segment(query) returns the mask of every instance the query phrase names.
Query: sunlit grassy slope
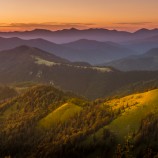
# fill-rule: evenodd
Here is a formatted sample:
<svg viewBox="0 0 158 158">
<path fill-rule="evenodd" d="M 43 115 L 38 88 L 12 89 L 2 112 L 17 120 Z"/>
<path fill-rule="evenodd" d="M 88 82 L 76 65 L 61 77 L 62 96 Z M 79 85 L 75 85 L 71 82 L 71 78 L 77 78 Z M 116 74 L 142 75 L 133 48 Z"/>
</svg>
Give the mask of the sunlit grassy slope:
<svg viewBox="0 0 158 158">
<path fill-rule="evenodd" d="M 58 108 L 52 112 L 50 113 L 39 122 L 39 125 L 40 127 L 49 128 L 53 126 L 57 123 L 61 122 L 63 123 L 65 122 L 76 114 L 80 112 L 82 109 L 82 108 L 72 103 L 66 103 L 62 105 Z"/>
<path fill-rule="evenodd" d="M 35 86 L 35 87 L 23 94 L 19 96 L 7 101 L 7 102 L 0 105 L 0 121 L 5 123 L 1 124 L 1 129 L 7 131 L 19 127 L 24 123 L 29 121 L 36 120 L 35 126 L 39 127 L 42 129 L 48 129 L 48 130 L 52 127 L 56 127 L 56 124 L 64 124 L 69 121 L 75 116 L 81 112 L 85 112 L 84 114 L 88 114 L 84 110 L 86 110 L 84 105 L 86 101 L 78 99 L 72 99 L 72 96 L 69 95 L 49 86 Z M 117 99 L 113 99 L 105 102 L 99 102 L 97 106 L 100 110 L 105 110 L 105 108 L 110 111 L 114 111 L 114 116 L 109 124 L 105 126 L 104 125 L 100 126 L 98 131 L 94 131 L 91 135 L 86 137 L 83 144 L 90 144 L 94 143 L 94 140 L 98 142 L 102 140 L 104 131 L 103 129 L 109 129 L 118 139 L 121 143 L 127 135 L 131 133 L 137 132 L 140 126 L 141 120 L 151 113 L 158 113 L 158 89 L 154 90 L 142 93 L 130 95 L 122 98 Z M 91 106 L 92 110 L 93 108 L 92 104 Z M 98 121 L 101 121 L 99 117 Z"/>
<path fill-rule="evenodd" d="M 139 129 L 141 121 L 144 118 L 149 114 L 152 113 L 158 113 L 158 89 L 150 91 L 148 91 L 148 92 L 130 95 L 119 99 L 115 99 L 105 102 L 103 106 L 106 105 L 110 105 L 112 109 L 116 111 L 120 111 L 120 115 L 109 124 L 109 125 L 102 128 L 95 133 L 89 136 L 83 143 L 84 145 L 93 143 L 93 137 L 95 136 L 97 141 L 99 141 L 102 139 L 103 133 L 103 129 L 107 128 L 116 135 L 117 138 L 119 142 L 125 141 L 124 140 L 125 138 L 132 133 L 137 131 Z"/>
<path fill-rule="evenodd" d="M 1 122 L 0 126 L 0 130 L 7 131 L 11 129 L 14 129 L 20 126 L 24 123 L 26 123 L 35 119 L 38 120 L 43 117 L 47 116 L 48 113 L 61 106 L 69 97 L 68 95 L 50 86 L 40 85 L 39 86 L 35 86 L 27 90 L 27 92 L 23 93 L 16 97 L 11 99 L 6 102 L 2 104 L 0 104 L 0 122 Z"/>
<path fill-rule="evenodd" d="M 137 131 L 140 125 L 142 119 L 146 117 L 149 113 L 158 113 L 158 90 L 153 90 L 148 92 L 137 94 L 132 95 L 119 99 L 115 99 L 108 102 L 106 103 L 110 105 L 111 105 L 113 109 L 120 108 L 121 110 L 121 115 L 116 119 L 109 124 L 108 128 L 112 131 L 122 139 L 123 138 L 132 132 Z"/>
</svg>

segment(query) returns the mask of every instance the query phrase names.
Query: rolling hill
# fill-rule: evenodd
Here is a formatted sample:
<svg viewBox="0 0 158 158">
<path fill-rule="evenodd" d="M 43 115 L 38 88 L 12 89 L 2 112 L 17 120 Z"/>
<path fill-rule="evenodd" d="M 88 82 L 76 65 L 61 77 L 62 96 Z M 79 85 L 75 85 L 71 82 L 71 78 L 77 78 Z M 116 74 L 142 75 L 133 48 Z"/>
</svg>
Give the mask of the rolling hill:
<svg viewBox="0 0 158 158">
<path fill-rule="evenodd" d="M 138 53 L 123 46 L 113 42 L 101 42 L 93 40 L 90 40 L 82 39 L 80 40 L 69 43 L 63 44 L 63 46 L 65 46 L 69 48 L 79 50 L 81 58 L 80 57 L 79 61 L 86 61 L 92 64 L 98 64 L 102 62 L 103 61 L 109 61 L 122 58 L 131 55 L 136 54 Z"/>
<path fill-rule="evenodd" d="M 153 150 L 152 153 L 153 157 L 158 152 L 157 143 L 158 136 L 157 138 L 156 132 L 158 129 L 157 123 L 158 109 L 158 103 L 157 105 L 158 97 L 158 91 L 157 89 L 146 92 L 133 94 L 121 98 L 117 98 L 106 101 L 101 104 L 102 109 L 103 109 L 108 106 L 110 106 L 114 112 L 116 116 L 109 124 L 105 126 L 100 128 L 99 130 L 94 133 L 90 135 L 82 142 L 83 148 L 86 148 L 86 146 L 94 146 L 91 144 L 100 144 L 104 138 L 104 136 L 105 130 L 109 130 L 110 133 L 114 134 L 113 137 L 115 137 L 115 141 L 116 141 L 113 145 L 114 149 L 116 150 L 112 152 L 116 152 L 117 145 L 118 143 L 120 148 L 121 146 L 121 155 L 126 155 L 135 157 L 139 156 L 142 157 L 148 154 L 148 149 Z M 152 133 L 154 136 L 154 138 L 152 138 Z M 127 146 L 128 144 L 128 148 L 127 150 Z M 108 157 L 112 157 L 111 155 Z M 95 137 L 95 142 L 94 140 Z M 132 147 L 129 146 L 131 145 Z"/>
<path fill-rule="evenodd" d="M 141 120 L 146 117 L 150 114 L 157 114 L 158 112 L 158 103 L 157 105 L 158 97 L 158 89 L 147 92 L 131 95 L 124 97 L 120 99 L 115 99 L 105 103 L 108 104 L 113 107 L 111 108 L 117 109 L 121 109 L 121 116 L 120 116 L 109 124 L 108 128 L 113 131 L 118 135 L 119 135 L 119 138 L 124 139 L 124 136 L 130 134 L 130 133 L 138 131 L 141 123 Z"/>
<path fill-rule="evenodd" d="M 124 45 L 129 48 L 136 51 L 141 54 L 146 52 L 153 48 L 157 48 L 158 44 L 158 35 L 156 34 L 150 37 L 138 39 L 128 41 L 124 42 Z"/>
<path fill-rule="evenodd" d="M 11 99 L 0 105 L 0 122 L 1 120 L 0 129 L 0 152 L 2 156 L 22 157 L 69 157 L 70 155 L 74 157 L 104 157 L 106 156 L 111 157 L 115 156 L 117 145 L 119 143 L 123 146 L 126 141 L 126 138 L 130 137 L 130 141 L 132 138 L 134 148 L 132 151 L 132 156 L 144 156 L 148 152 L 142 153 L 142 148 L 147 151 L 148 147 L 147 143 L 150 142 L 153 150 L 157 151 L 156 144 L 152 144 L 152 141 L 144 139 L 142 128 L 146 131 L 146 135 L 149 136 L 151 130 L 147 128 L 151 126 L 157 131 L 157 126 L 154 126 L 158 112 L 158 107 L 157 103 L 158 97 L 158 89 L 153 90 L 146 92 L 134 94 L 120 98 L 116 98 L 108 100 L 97 100 L 93 102 L 89 102 L 85 99 L 74 96 L 73 94 L 65 93 L 51 86 L 40 85 L 32 88 L 23 94 Z M 128 154 L 125 147 L 121 152 L 130 155 L 130 147 Z M 145 144 L 140 144 L 139 137 L 146 142 Z M 157 138 L 156 134 L 154 138 Z"/>
<path fill-rule="evenodd" d="M 147 72 L 143 71 L 135 72 L 122 72 L 112 68 L 108 67 L 98 67 L 76 63 L 73 63 L 69 61 L 46 52 L 36 48 L 25 46 L 21 46 L 14 49 L 9 50 L 0 52 L 0 82 L 3 84 L 9 84 L 23 82 L 46 83 L 57 87 L 63 90 L 71 91 L 79 95 L 87 97 L 91 99 L 95 99 L 99 97 L 104 97 L 119 89 L 127 86 L 131 84 L 139 82 L 143 82 L 153 80 L 157 80 L 158 73 L 157 71 L 153 72 Z"/>
<path fill-rule="evenodd" d="M 113 61 L 104 65 L 108 66 L 111 66 L 116 68 L 120 70 L 126 71 L 137 70 L 147 70 L 149 71 L 158 70 L 158 49 L 156 48 L 154 48 L 150 50 L 146 53 L 141 55 L 134 56 L 130 56 L 119 60 Z"/>
<path fill-rule="evenodd" d="M 116 43 L 110 42 L 101 42 L 89 40 L 81 40 L 70 43 L 64 44 L 57 44 L 41 39 L 34 39 L 26 40 L 15 37 L 11 38 L 2 38 L 1 36 L 0 41 L 1 45 L 0 46 L 0 50 L 12 49 L 19 46 L 24 45 L 31 47 L 35 47 L 41 49 L 45 51 L 53 54 L 60 57 L 64 58 L 73 62 L 79 62 L 77 61 L 83 62 L 87 62 L 91 64 L 99 64 L 108 61 L 121 58 L 130 55 L 137 53 L 133 51 Z"/>
</svg>

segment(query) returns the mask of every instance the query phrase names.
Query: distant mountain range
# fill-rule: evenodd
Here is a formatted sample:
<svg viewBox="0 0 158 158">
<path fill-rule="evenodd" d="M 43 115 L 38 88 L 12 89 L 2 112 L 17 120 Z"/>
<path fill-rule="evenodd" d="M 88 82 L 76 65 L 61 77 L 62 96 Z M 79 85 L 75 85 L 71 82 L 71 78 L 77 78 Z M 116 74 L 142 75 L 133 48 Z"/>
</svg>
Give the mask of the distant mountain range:
<svg viewBox="0 0 158 158">
<path fill-rule="evenodd" d="M 136 54 L 136 52 L 121 45 L 113 42 L 100 42 L 92 40 L 86 40 L 84 39 L 69 43 L 63 44 L 56 44 L 46 40 L 41 39 L 37 39 L 25 40 L 15 37 L 11 38 L 2 38 L 1 36 L 0 41 L 0 50 L 12 49 L 19 46 L 24 45 L 30 46 L 32 47 L 36 47 L 48 52 L 56 55 L 74 62 L 79 61 L 83 62 L 87 62 L 91 64 L 98 64 L 125 57 L 129 55 Z"/>
<path fill-rule="evenodd" d="M 25 46 L 21 46 L 10 50 L 2 51 L 0 53 L 0 82 L 3 84 L 25 82 L 30 82 L 45 83 L 53 85 L 61 89 L 71 91 L 77 94 L 82 95 L 91 99 L 94 99 L 99 97 L 103 97 L 122 87 L 138 82 L 148 81 L 156 79 L 158 75 L 158 72 L 140 72 L 142 71 L 136 72 L 123 72 L 107 67 L 99 67 L 91 66 L 88 64 L 81 62 L 74 63 L 62 58 L 58 57 L 55 55 L 46 52 L 37 48 Z"/>
<path fill-rule="evenodd" d="M 150 50 L 144 54 L 139 55 L 131 56 L 118 60 L 110 62 L 110 63 L 104 64 L 102 65 L 110 66 L 114 67 L 120 70 L 126 71 L 137 70 L 146 70 L 150 71 L 154 70 L 158 70 L 158 48 L 154 48 Z"/>
<path fill-rule="evenodd" d="M 149 30 L 147 29 L 141 29 L 133 33 L 128 32 L 124 31 L 111 30 L 105 29 L 92 29 L 80 30 L 73 28 L 69 29 L 67 29 L 55 31 L 46 30 L 42 29 L 36 29 L 31 31 L 17 32 L 19 31 L 9 32 L 0 32 L 0 36 L 3 37 L 17 37 L 26 39 L 35 38 L 41 38 L 57 43 L 61 43 L 70 42 L 81 39 L 85 39 L 103 41 L 111 41 L 118 42 L 130 40 L 134 39 L 138 39 L 147 38 L 153 36 L 158 35 L 158 29 Z"/>
</svg>

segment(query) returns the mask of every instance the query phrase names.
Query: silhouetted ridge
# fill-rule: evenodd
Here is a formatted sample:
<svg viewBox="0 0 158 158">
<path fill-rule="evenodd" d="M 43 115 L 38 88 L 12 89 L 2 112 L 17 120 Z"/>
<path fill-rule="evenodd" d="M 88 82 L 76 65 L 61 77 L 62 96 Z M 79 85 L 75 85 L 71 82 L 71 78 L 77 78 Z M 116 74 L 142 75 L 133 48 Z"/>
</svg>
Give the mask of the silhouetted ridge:
<svg viewBox="0 0 158 158">
<path fill-rule="evenodd" d="M 34 48 L 24 45 L 22 45 L 20 46 L 15 48 L 14 50 L 25 51 L 27 51 Z"/>
</svg>

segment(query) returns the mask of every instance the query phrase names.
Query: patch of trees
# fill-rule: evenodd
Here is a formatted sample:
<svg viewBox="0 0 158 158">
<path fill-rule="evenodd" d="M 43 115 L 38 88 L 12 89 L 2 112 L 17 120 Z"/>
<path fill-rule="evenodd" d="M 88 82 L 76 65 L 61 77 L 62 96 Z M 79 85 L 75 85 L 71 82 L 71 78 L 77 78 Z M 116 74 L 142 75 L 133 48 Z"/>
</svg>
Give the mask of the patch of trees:
<svg viewBox="0 0 158 158">
<path fill-rule="evenodd" d="M 0 106 L 0 157 L 10 156 L 11 157 L 22 158 L 28 157 L 33 158 L 37 157 L 42 158 L 47 158 L 51 157 L 56 158 L 67 158 L 71 157 L 82 158 L 100 157 L 101 158 L 114 156 L 118 158 L 129 157 L 152 157 L 157 155 L 158 147 L 158 117 L 153 114 L 151 114 L 142 120 L 140 128 L 138 132 L 134 133 L 126 140 L 125 144 L 118 145 L 115 135 L 103 126 L 108 125 L 111 121 L 118 117 L 125 109 L 121 109 L 113 110 L 108 104 L 102 104 L 105 100 L 99 99 L 93 102 L 89 102 L 81 98 L 76 98 L 69 93 L 65 93 L 50 86 L 42 86 L 42 85 L 33 88 L 13 99 Z M 81 112 L 63 122 L 58 122 L 49 128 L 39 127 L 39 121 L 51 112 L 67 102 L 69 102 L 79 106 L 82 108 Z M 97 132 L 101 130 L 101 133 Z"/>
<path fill-rule="evenodd" d="M 9 99 L 16 96 L 17 94 L 16 90 L 7 86 L 0 86 L 0 103 L 1 103 L 7 100 L 8 99 Z"/>
<path fill-rule="evenodd" d="M 147 117 L 142 120 L 139 131 L 136 134 L 134 138 L 135 142 L 135 147 L 136 155 L 140 156 L 141 157 L 148 157 L 149 154 L 150 156 L 151 157 L 158 156 L 158 116 L 152 113 L 147 116 Z"/>
<path fill-rule="evenodd" d="M 12 103 L 11 101 L 5 105 L 6 109 L 0 112 L 4 115 L 4 111 L 9 108 L 16 105 L 17 109 L 9 115 L 1 122 L 0 139 L 0 151 L 1 157 L 8 156 L 20 158 L 23 157 L 55 157 L 87 157 L 93 153 L 98 156 L 104 156 L 110 153 L 112 144 L 116 143 L 114 137 L 112 133 L 105 129 L 104 129 L 100 141 L 97 141 L 95 133 L 114 119 L 114 115 L 112 110 L 107 106 L 103 108 L 96 102 L 91 103 L 77 98 L 70 99 L 71 97 L 60 91 L 48 86 L 44 87 L 36 87 L 23 94 L 22 97 L 17 97 Z M 77 104 L 83 108 L 83 110 L 72 118 L 67 120 L 65 123 L 59 122 L 56 125 L 49 129 L 42 129 L 38 128 L 38 124 L 41 119 L 47 115 L 52 111 L 67 101 L 72 103 Z M 83 142 L 87 140 L 91 135 L 93 138 L 93 142 L 85 146 Z"/>
</svg>

